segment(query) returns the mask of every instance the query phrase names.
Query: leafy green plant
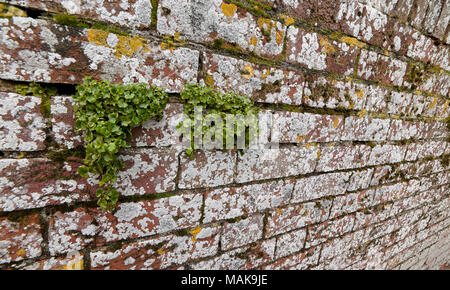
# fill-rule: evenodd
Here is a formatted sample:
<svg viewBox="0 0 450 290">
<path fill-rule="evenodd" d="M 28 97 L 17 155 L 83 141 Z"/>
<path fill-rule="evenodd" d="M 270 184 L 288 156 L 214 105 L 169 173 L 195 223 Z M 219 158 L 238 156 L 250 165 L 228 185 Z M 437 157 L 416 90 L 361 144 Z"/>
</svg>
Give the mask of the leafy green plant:
<svg viewBox="0 0 450 290">
<path fill-rule="evenodd" d="M 227 114 L 234 115 L 240 115 L 244 116 L 257 115 L 259 110 L 248 96 L 238 94 L 232 91 L 224 94 L 210 87 L 201 86 L 198 84 L 188 84 L 181 93 L 181 98 L 184 103 L 184 113 L 193 121 L 195 117 L 195 107 L 201 107 L 204 114 L 219 114 L 224 121 Z M 242 136 L 242 134 L 246 134 L 246 144 L 248 144 L 251 139 L 251 137 L 246 130 L 246 127 L 252 126 L 257 126 L 257 120 L 253 120 L 249 122 L 256 122 L 255 124 L 247 123 L 246 126 L 234 126 L 233 136 Z M 192 139 L 191 148 L 187 149 L 186 152 L 191 157 L 195 147 Z M 203 123 L 202 122 L 201 132 L 203 134 L 211 128 Z M 227 135 L 227 127 L 224 123 L 223 130 L 223 142 L 226 142 L 225 138 Z M 185 124 L 182 122 L 176 127 L 180 130 Z"/>
<path fill-rule="evenodd" d="M 98 200 L 98 205 L 104 210 L 112 210 L 117 202 L 119 194 L 112 184 L 116 182 L 117 173 L 125 166 L 118 156 L 120 149 L 129 147 L 128 139 L 132 136 L 131 131 L 133 127 L 153 118 L 161 119 L 169 96 L 162 89 L 142 83 L 125 85 L 119 84 L 112 84 L 107 81 L 97 81 L 87 77 L 84 83 L 77 86 L 77 92 L 73 97 L 75 104 L 74 109 L 75 113 L 77 130 L 85 132 L 86 149 L 85 166 L 80 167 L 78 171 L 81 176 L 87 178 L 89 172 L 100 176 L 99 188 L 96 193 Z"/>
<path fill-rule="evenodd" d="M 17 93 L 25 96 L 28 95 L 32 95 L 41 98 L 41 112 L 45 118 L 49 118 L 51 115 L 50 106 L 51 108 L 51 101 L 50 96 L 58 94 L 56 88 L 50 87 L 43 87 L 39 84 L 33 82 L 28 85 L 17 85 L 15 88 Z"/>
</svg>

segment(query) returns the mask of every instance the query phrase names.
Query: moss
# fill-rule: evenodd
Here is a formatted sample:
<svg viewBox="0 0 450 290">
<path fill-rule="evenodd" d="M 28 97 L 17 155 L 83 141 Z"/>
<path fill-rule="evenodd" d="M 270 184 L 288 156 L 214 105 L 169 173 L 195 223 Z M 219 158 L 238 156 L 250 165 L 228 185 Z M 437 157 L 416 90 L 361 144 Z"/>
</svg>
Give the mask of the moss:
<svg viewBox="0 0 450 290">
<path fill-rule="evenodd" d="M 54 151 L 47 154 L 47 158 L 55 162 L 61 163 L 66 162 L 67 158 L 71 157 L 83 159 L 85 158 L 85 149 L 83 146 L 79 146 L 74 149 L 69 149 L 58 151 Z"/>
<path fill-rule="evenodd" d="M 275 82 L 269 83 L 264 83 L 261 85 L 261 89 L 258 92 L 266 94 L 280 92 L 281 88 L 281 84 L 280 80 L 276 80 Z"/>
<path fill-rule="evenodd" d="M 152 7 L 151 20 L 151 27 L 154 29 L 156 29 L 157 23 L 157 15 L 159 0 L 151 0 Z"/>
<path fill-rule="evenodd" d="M 7 4 L 1 4 L 0 2 L 0 17 L 10 18 L 11 17 L 27 17 L 27 13 L 23 10 L 15 6 Z"/>
<path fill-rule="evenodd" d="M 224 2 L 227 2 L 235 5 L 248 11 L 254 15 L 258 17 L 262 17 L 267 18 L 269 17 L 269 13 L 273 8 L 270 6 L 266 4 L 253 0 L 248 0 L 244 1 L 240 0 L 227 0 Z"/>
<path fill-rule="evenodd" d="M 332 97 L 333 97 L 335 93 L 335 89 L 328 83 L 324 84 L 317 84 L 313 91 L 313 99 L 317 101 L 321 98 L 323 98 L 325 104 L 326 103 L 327 103 L 331 96 Z"/>
<path fill-rule="evenodd" d="M 53 16 L 53 19 L 57 24 L 70 26 L 84 28 L 91 28 L 101 30 L 124 36 L 129 36 L 130 34 L 124 31 L 113 25 L 102 22 L 96 21 L 89 19 L 89 20 L 77 17 L 78 16 L 63 14 L 57 14 Z"/>
<path fill-rule="evenodd" d="M 220 38 L 216 38 L 218 39 L 214 39 L 212 42 L 206 43 L 206 45 L 212 48 L 224 50 L 234 55 L 239 56 L 244 53 L 244 50 L 238 45 L 227 42 L 224 40 Z"/>
<path fill-rule="evenodd" d="M 51 118 L 51 96 L 57 95 L 57 88 L 50 86 L 42 86 L 37 83 L 31 83 L 28 85 L 19 85 L 15 87 L 17 93 L 23 95 L 32 95 L 41 98 L 40 110 L 44 118 Z"/>
<path fill-rule="evenodd" d="M 425 72 L 426 68 L 425 64 L 418 62 L 412 62 L 409 64 L 409 68 L 406 74 L 406 80 L 410 83 L 412 84 L 412 89 L 414 89 L 423 82 L 425 76 Z"/>
</svg>

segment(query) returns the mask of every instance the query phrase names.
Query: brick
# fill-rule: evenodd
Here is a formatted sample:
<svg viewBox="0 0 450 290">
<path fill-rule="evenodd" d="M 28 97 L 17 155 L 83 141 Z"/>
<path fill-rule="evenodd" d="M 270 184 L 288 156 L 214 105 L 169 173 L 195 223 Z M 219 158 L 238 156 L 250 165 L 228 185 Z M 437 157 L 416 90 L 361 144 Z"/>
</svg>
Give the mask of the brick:
<svg viewBox="0 0 450 290">
<path fill-rule="evenodd" d="M 180 158 L 180 171 L 179 188 L 188 188 L 211 187 L 232 183 L 233 181 L 234 170 L 236 159 L 236 153 L 233 151 L 209 151 L 204 150 L 200 151 L 195 151 L 193 160 L 185 154 L 182 154 Z"/>
<path fill-rule="evenodd" d="M 170 149 L 142 149 L 134 152 L 130 151 L 124 153 L 120 156 L 126 166 L 117 175 L 117 181 L 114 186 L 118 189 L 119 193 L 126 196 L 135 195 L 142 195 L 172 191 L 175 189 L 175 179 L 177 175 L 178 164 L 177 163 L 177 151 Z"/>
<path fill-rule="evenodd" d="M 388 113 L 394 115 L 408 115 L 411 113 L 413 97 L 413 94 L 401 92 L 396 92 L 392 91 L 390 97 L 388 105 Z"/>
<path fill-rule="evenodd" d="M 44 158 L 35 158 L 31 159 L 0 159 L 0 211 L 10 211 L 37 208 L 52 205 L 82 201 L 89 201 L 92 197 L 90 192 L 94 192 L 92 186 L 84 179 L 78 175 L 77 170 L 81 165 L 80 160 L 68 158 L 68 160 L 62 163 L 54 162 Z"/>
<path fill-rule="evenodd" d="M 367 166 L 368 161 L 371 150 L 370 146 L 362 145 L 358 145 L 350 147 L 342 146 L 325 146 L 321 148 L 321 153 L 315 172 L 327 172 L 336 170 L 349 169 Z"/>
<path fill-rule="evenodd" d="M 329 196 L 339 195 L 343 194 L 346 190 L 351 173 L 347 172 L 341 172 L 337 173 L 333 173 L 325 174 L 298 179 L 296 182 L 291 201 L 295 203 L 307 201 Z"/>
<path fill-rule="evenodd" d="M 445 96 L 448 95 L 449 89 L 450 77 L 446 74 L 432 74 L 428 77 L 426 77 L 424 81 L 419 85 L 418 89 L 424 91 L 433 93 Z"/>
<path fill-rule="evenodd" d="M 440 15 L 434 28 L 433 32 L 433 36 L 437 37 L 445 42 L 445 38 L 446 28 L 447 30 L 446 24 L 448 24 L 450 20 L 450 3 L 445 1 Z M 448 41 L 447 44 L 449 44 Z"/>
<path fill-rule="evenodd" d="M 56 143 L 65 147 L 65 148 L 72 149 L 76 147 L 84 145 L 83 135 L 79 132 L 76 132 L 75 121 L 73 106 L 73 102 L 72 97 L 64 96 L 55 96 L 51 98 L 52 131 L 53 137 Z"/>
<path fill-rule="evenodd" d="M 196 42 L 209 43 L 213 43 L 221 40 L 236 46 L 242 50 L 248 52 L 253 52 L 259 55 L 274 58 L 279 58 L 282 52 L 286 26 L 282 23 L 261 17 L 254 16 L 245 10 L 238 7 L 234 4 L 227 4 L 219 0 L 215 0 L 202 3 L 198 3 L 186 0 L 181 1 L 167 0 L 159 1 L 158 9 L 157 24 L 157 29 L 160 34 L 171 35 L 180 34 L 180 38 L 192 40 Z"/>
<path fill-rule="evenodd" d="M 66 257 L 50 257 L 50 258 L 19 266 L 15 269 L 32 270 L 83 270 L 85 266 L 84 263 L 84 255 L 81 253 L 77 253 L 73 255 L 69 255 Z"/>
<path fill-rule="evenodd" d="M 280 270 L 293 269 L 302 270 L 307 269 L 313 266 L 317 265 L 321 249 L 321 246 L 317 246 L 301 252 L 276 260 L 275 262 L 262 267 L 263 270 Z"/>
<path fill-rule="evenodd" d="M 283 233 L 292 230 L 301 228 L 307 225 L 325 221 L 328 218 L 331 206 L 331 201 L 326 199 L 315 202 L 311 202 L 289 206 L 272 211 L 268 219 L 266 226 L 266 237 L 270 237 L 274 235 Z"/>
<path fill-rule="evenodd" d="M 354 64 L 356 60 L 359 49 L 358 47 L 351 46 L 344 42 L 338 42 L 319 35 L 315 33 L 310 33 L 293 26 L 289 26 L 287 31 L 286 60 L 291 63 L 299 64 L 308 68 L 309 69 L 320 70 L 347 75 L 352 75 L 354 70 Z"/>
<path fill-rule="evenodd" d="M 263 229 L 263 215 L 255 215 L 250 217 L 242 219 L 236 222 L 226 223 L 223 225 L 221 237 L 221 246 L 224 251 L 250 244 L 257 241 L 262 237 Z"/>
<path fill-rule="evenodd" d="M 165 269 L 197 259 L 215 255 L 218 251 L 219 237 L 219 232 L 218 228 L 206 227 L 200 230 L 194 237 L 190 236 L 181 236 L 171 235 L 139 241 L 123 245 L 118 249 L 109 251 L 108 247 L 99 249 L 91 252 L 91 268 L 96 270 L 100 269 L 105 270 L 122 270 L 126 269 L 133 270 Z"/>
<path fill-rule="evenodd" d="M 293 231 L 282 235 L 277 238 L 276 258 L 284 257 L 299 251 L 304 248 L 305 241 L 306 235 L 306 229 L 301 229 L 299 230 Z"/>
<path fill-rule="evenodd" d="M 22 96 L 18 94 L 0 92 L 0 150 L 5 151 L 37 151 L 44 150 L 46 146 L 45 141 L 46 135 L 45 131 L 47 126 L 40 108 L 41 104 L 41 99 L 33 96 Z"/>
<path fill-rule="evenodd" d="M 86 246 L 94 242 L 95 236 L 99 227 L 95 225 L 95 220 L 88 210 L 80 208 L 71 212 L 63 213 L 58 211 L 49 218 L 49 227 L 48 231 L 49 235 L 48 247 L 51 255 L 62 254 L 82 250 Z"/>
<path fill-rule="evenodd" d="M 260 241 L 249 247 L 245 247 L 226 252 L 219 256 L 218 257 L 196 263 L 190 265 L 191 269 L 198 270 L 239 270 L 252 269 L 269 262 L 273 261 L 276 241 L 274 239 Z"/>
<path fill-rule="evenodd" d="M 338 196 L 333 199 L 333 203 L 330 215 L 330 218 L 334 218 L 349 213 L 353 213 L 366 207 L 374 206 L 375 202 L 373 200 L 375 193 L 375 189 L 369 189 L 363 190 L 358 192 L 345 194 L 345 195 Z"/>
<path fill-rule="evenodd" d="M 287 112 L 273 112 L 273 122 L 276 123 L 279 129 L 279 143 L 295 143 L 306 144 L 312 142 L 330 142 L 339 140 L 343 129 L 343 116 L 334 116 L 305 113 Z"/>
<path fill-rule="evenodd" d="M 239 183 L 257 180 L 291 176 L 313 172 L 318 155 L 318 150 L 317 146 L 306 147 L 294 147 L 275 149 L 248 150 L 242 155 L 238 155 L 236 181 Z M 284 166 L 287 162 L 291 166 Z"/>
<path fill-rule="evenodd" d="M 372 149 L 369 160 L 368 165 L 378 165 L 392 163 L 397 163 L 403 161 L 406 153 L 407 147 L 403 145 L 394 145 L 387 144 L 383 145 L 377 145 Z"/>
<path fill-rule="evenodd" d="M 207 191 L 205 195 L 204 221 L 205 223 L 224 219 L 230 219 L 276 207 L 286 205 L 291 198 L 294 185 L 292 181 L 276 181 L 239 187 L 226 188 Z"/>
<path fill-rule="evenodd" d="M 356 109 L 360 110 L 363 109 L 367 96 L 371 95 L 374 88 L 372 88 L 366 85 L 352 82 L 346 82 L 314 75 L 307 75 L 306 77 L 307 81 L 304 93 L 304 104 L 312 107 L 336 109 Z M 378 97 L 382 97 L 379 94 Z"/>
<path fill-rule="evenodd" d="M 207 85 L 212 86 L 225 93 L 231 91 L 233 91 L 250 96 L 254 101 L 266 103 L 300 105 L 302 101 L 304 85 L 304 77 L 302 73 L 296 71 L 254 64 L 243 60 L 225 56 L 207 53 L 204 53 L 202 58 L 203 64 L 203 76 L 201 83 Z"/>
<path fill-rule="evenodd" d="M 424 124 L 419 122 L 399 120 L 391 120 L 389 130 L 387 136 L 387 140 L 395 141 L 406 140 L 410 139 L 414 137 L 419 139 L 421 136 L 419 133 L 419 131 Z"/>
<path fill-rule="evenodd" d="M 360 171 L 356 171 L 352 172 L 350 179 L 348 183 L 347 191 L 352 191 L 364 189 L 368 187 L 369 187 L 373 174 L 374 170 L 373 168 L 369 169 Z"/>
<path fill-rule="evenodd" d="M 165 233 L 174 230 L 195 226 L 199 221 L 201 216 L 202 198 L 202 194 L 186 194 L 167 197 L 154 200 L 135 202 L 121 203 L 117 205 L 117 210 L 113 213 L 108 213 L 100 212 L 96 209 L 94 216 L 99 226 L 96 242 L 100 244 L 120 240 L 145 237 L 151 235 Z"/>
<path fill-rule="evenodd" d="M 329 239 L 345 234 L 351 231 L 353 227 L 353 224 L 355 219 L 353 215 L 349 215 L 332 221 L 327 221 L 321 224 L 309 227 L 308 230 L 308 235 L 306 239 L 306 244 L 304 245 L 308 248 L 323 243 Z"/>
<path fill-rule="evenodd" d="M 341 140 L 362 141 L 383 141 L 387 139 L 387 134 L 389 130 L 390 124 L 390 120 L 386 119 L 375 119 L 368 117 L 362 117 L 350 116 L 345 118 L 344 132 Z"/>
<path fill-rule="evenodd" d="M 25 1 L 19 0 L 12 0 L 8 3 L 22 6 L 28 8 L 63 14 L 75 15 L 84 18 L 88 18 L 109 23 L 132 28 L 149 28 L 151 24 L 152 5 L 151 0 L 127 0 L 120 3 L 112 2 L 103 2 L 73 1 L 68 1 L 58 0 L 54 1 L 46 0 L 42 1 L 32 0 Z"/>
<path fill-rule="evenodd" d="M 397 86 L 403 85 L 407 67 L 407 64 L 404 62 L 387 56 L 381 55 L 371 51 L 362 50 L 360 56 L 358 70 L 357 75 L 361 78 L 371 81 Z"/>
<path fill-rule="evenodd" d="M 158 42 L 138 37 L 124 36 L 99 30 L 50 24 L 44 20 L 18 17 L 13 17 L 1 27 L 1 36 L 10 40 L 0 46 L 1 58 L 0 77 L 9 80 L 75 84 L 82 82 L 84 76 L 91 76 L 96 79 L 105 79 L 115 82 L 131 83 L 136 82 L 143 82 L 159 86 L 169 92 L 180 92 L 186 83 L 196 83 L 199 52 L 185 48 L 163 49 Z M 67 45 L 72 49 L 67 51 Z"/>
<path fill-rule="evenodd" d="M 0 264 L 9 263 L 37 257 L 42 254 L 41 244 L 43 240 L 40 229 L 40 219 L 38 214 L 32 214 L 34 215 L 23 216 L 17 221 L 13 221 L 6 218 L 0 218 Z"/>
</svg>

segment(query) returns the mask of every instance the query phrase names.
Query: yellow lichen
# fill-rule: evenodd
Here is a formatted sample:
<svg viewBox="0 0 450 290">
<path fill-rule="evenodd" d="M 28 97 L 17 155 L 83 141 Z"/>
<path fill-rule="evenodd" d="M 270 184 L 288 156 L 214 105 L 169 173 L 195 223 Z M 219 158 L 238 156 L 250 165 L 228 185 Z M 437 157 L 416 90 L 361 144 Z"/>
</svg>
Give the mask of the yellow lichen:
<svg viewBox="0 0 450 290">
<path fill-rule="evenodd" d="M 5 4 L 0 4 L 0 17 L 14 17 L 12 16 L 19 17 L 27 17 L 27 13 L 24 11 L 14 6 Z"/>
<path fill-rule="evenodd" d="M 246 79 L 249 79 L 253 77 L 254 75 L 254 70 L 252 66 L 250 65 L 246 65 L 245 67 L 244 65 L 245 71 L 246 72 L 242 74 L 242 77 Z"/>
<path fill-rule="evenodd" d="M 438 98 L 436 97 L 434 97 L 433 101 L 430 105 L 430 109 L 431 109 L 437 104 Z"/>
<path fill-rule="evenodd" d="M 191 230 L 190 232 L 192 235 L 193 236 L 192 241 L 196 241 L 196 236 L 200 233 L 202 229 L 201 227 L 197 227 L 197 228 Z"/>
<path fill-rule="evenodd" d="M 263 79 L 267 78 L 267 77 L 270 73 L 271 72 L 271 68 L 267 68 L 269 69 L 263 69 L 265 70 L 261 71 L 261 78 Z"/>
<path fill-rule="evenodd" d="M 114 34 L 117 38 L 117 44 L 113 47 L 107 44 L 107 39 L 110 33 L 106 31 L 95 29 L 90 29 L 88 35 L 88 41 L 94 43 L 98 45 L 109 47 L 115 49 L 115 54 L 117 58 L 121 58 L 122 56 L 126 56 L 131 57 L 135 53 L 139 51 L 145 52 L 149 51 L 147 41 L 143 38 L 136 36 L 131 37 L 129 36 L 118 35 Z"/>
<path fill-rule="evenodd" d="M 166 253 L 165 252 L 164 248 L 159 248 L 157 251 L 158 255 L 162 255 Z"/>
<path fill-rule="evenodd" d="M 337 117 L 333 122 L 333 127 L 336 128 L 339 124 L 339 120 Z"/>
<path fill-rule="evenodd" d="M 18 256 L 25 256 L 26 255 L 26 251 L 25 250 L 21 248 L 21 249 L 18 250 L 17 253 Z"/>
<path fill-rule="evenodd" d="M 322 53 L 326 54 L 331 53 L 332 53 L 336 52 L 335 48 L 329 43 L 327 38 L 321 38 L 319 42 L 320 42 L 320 46 L 322 47 Z"/>
<path fill-rule="evenodd" d="M 302 136 L 298 136 L 296 140 L 299 144 L 300 143 L 305 139 L 305 137 L 303 134 Z"/>
<path fill-rule="evenodd" d="M 341 40 L 342 41 L 350 45 L 351 46 L 357 46 L 361 48 L 367 47 L 366 46 L 366 44 L 360 41 L 355 38 L 351 37 L 342 37 Z"/>
<path fill-rule="evenodd" d="M 364 94 L 362 90 L 359 90 L 355 92 L 357 96 L 361 99 L 363 98 Z"/>
<path fill-rule="evenodd" d="M 73 260 L 69 261 L 69 263 L 62 268 L 65 270 L 83 270 L 84 266 L 83 265 L 83 261 L 80 256 L 78 256 Z"/>
<path fill-rule="evenodd" d="M 215 81 L 213 76 L 209 74 L 208 73 L 205 77 L 205 84 L 209 86 L 209 87 L 213 87 L 215 83 Z"/>
<path fill-rule="evenodd" d="M 284 31 L 280 30 L 277 30 L 276 33 L 276 41 L 278 45 L 281 45 L 283 41 Z"/>
<path fill-rule="evenodd" d="M 237 6 L 234 4 L 228 4 L 224 2 L 220 6 L 222 10 L 222 12 L 226 17 L 230 17 L 234 16 L 234 15 L 237 11 Z"/>
<path fill-rule="evenodd" d="M 362 110 L 358 112 L 358 116 L 361 118 L 365 116 L 367 112 L 364 108 Z"/>
<path fill-rule="evenodd" d="M 276 209 L 277 213 L 281 215 L 283 212 L 283 210 L 279 208 Z"/>
<path fill-rule="evenodd" d="M 249 46 L 250 45 L 256 46 L 257 42 L 257 38 L 255 36 L 251 37 L 251 38 L 249 42 Z"/>
<path fill-rule="evenodd" d="M 284 20 L 286 26 L 290 26 L 290 25 L 294 24 L 295 20 L 291 17 L 283 14 L 280 14 L 279 17 Z"/>
<path fill-rule="evenodd" d="M 22 152 L 21 153 L 17 158 L 17 159 L 21 159 L 24 158 L 25 154 L 26 153 Z"/>
</svg>

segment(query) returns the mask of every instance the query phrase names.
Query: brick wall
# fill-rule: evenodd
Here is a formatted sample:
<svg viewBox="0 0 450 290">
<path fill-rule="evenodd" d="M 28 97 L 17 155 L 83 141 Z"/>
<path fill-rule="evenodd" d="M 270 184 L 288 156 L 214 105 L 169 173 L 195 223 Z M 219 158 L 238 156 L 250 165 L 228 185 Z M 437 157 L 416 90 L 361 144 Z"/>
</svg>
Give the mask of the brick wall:
<svg viewBox="0 0 450 290">
<path fill-rule="evenodd" d="M 276 0 L 246 1 L 198 0 L 58 1 L 0 1 L 16 5 L 0 21 L 0 268 L 41 269 L 73 268 L 106 269 L 435 269 L 448 267 L 449 257 L 449 106 L 450 100 L 449 33 L 450 2 L 445 0 Z M 95 204 L 95 180 L 81 178 L 76 172 L 82 161 L 76 152 L 83 143 L 82 135 L 75 133 L 71 94 L 86 75 L 115 82 L 144 82 L 164 88 L 171 96 L 162 121 L 149 121 L 135 129 L 131 148 L 120 153 L 127 167 L 119 174 L 117 184 L 121 196 L 115 212 L 102 212 Z M 225 92 L 232 90 L 251 96 L 271 122 L 280 124 L 278 155 L 270 159 L 264 158 L 264 152 L 243 150 L 196 151 L 192 160 L 179 148 L 174 127 L 183 108 L 179 95 L 185 84 L 199 82 Z M 51 97 L 50 117 L 42 112 L 42 98 L 15 94 L 14 85 L 34 82 L 58 87 L 58 96 Z M 54 16 L 72 14 L 74 19 L 85 19 L 84 26 L 55 23 Z"/>
</svg>

